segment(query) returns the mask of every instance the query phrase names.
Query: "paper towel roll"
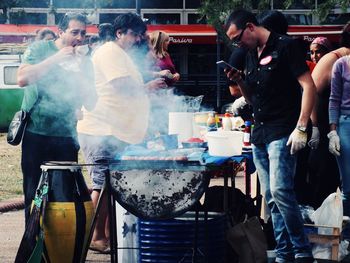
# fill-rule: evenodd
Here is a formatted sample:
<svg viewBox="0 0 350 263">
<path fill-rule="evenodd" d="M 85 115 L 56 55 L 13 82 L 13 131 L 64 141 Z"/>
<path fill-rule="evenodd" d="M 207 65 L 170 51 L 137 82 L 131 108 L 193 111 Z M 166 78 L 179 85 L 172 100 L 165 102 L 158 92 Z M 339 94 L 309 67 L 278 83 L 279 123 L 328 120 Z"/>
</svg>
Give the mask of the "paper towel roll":
<svg viewBox="0 0 350 263">
<path fill-rule="evenodd" d="M 169 122 L 168 131 L 169 135 L 172 134 L 178 134 L 178 138 L 179 142 L 182 142 L 187 140 L 191 138 L 193 134 L 193 123 L 194 113 L 192 112 L 169 112 Z"/>
</svg>

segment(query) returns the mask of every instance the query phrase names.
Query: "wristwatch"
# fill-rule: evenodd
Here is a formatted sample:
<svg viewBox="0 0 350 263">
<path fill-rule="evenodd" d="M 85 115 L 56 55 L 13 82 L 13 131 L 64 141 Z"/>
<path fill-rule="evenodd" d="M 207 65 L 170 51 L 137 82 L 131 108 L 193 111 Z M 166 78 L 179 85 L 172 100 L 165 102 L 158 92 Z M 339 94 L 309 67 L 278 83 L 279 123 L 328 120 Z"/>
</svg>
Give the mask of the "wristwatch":
<svg viewBox="0 0 350 263">
<path fill-rule="evenodd" d="M 307 128 L 303 126 L 299 125 L 298 126 L 297 124 L 296 129 L 302 132 L 306 132 Z"/>
</svg>

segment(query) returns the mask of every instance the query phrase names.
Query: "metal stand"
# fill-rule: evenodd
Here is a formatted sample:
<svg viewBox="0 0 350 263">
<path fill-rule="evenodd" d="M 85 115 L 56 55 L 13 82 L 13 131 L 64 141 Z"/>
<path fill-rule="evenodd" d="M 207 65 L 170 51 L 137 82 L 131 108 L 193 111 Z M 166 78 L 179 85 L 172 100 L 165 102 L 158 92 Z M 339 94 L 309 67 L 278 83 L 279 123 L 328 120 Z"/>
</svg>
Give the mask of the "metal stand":
<svg viewBox="0 0 350 263">
<path fill-rule="evenodd" d="M 116 227 L 117 222 L 116 211 L 116 207 L 115 200 L 110 188 L 110 173 L 109 169 L 108 169 L 105 180 L 105 191 L 107 195 L 108 201 L 108 213 L 109 217 L 110 237 L 111 257 L 111 263 L 115 263 L 114 262 L 118 263 L 118 249 L 117 251 L 118 245 Z"/>
<path fill-rule="evenodd" d="M 117 249 L 118 245 L 117 239 L 116 226 L 117 221 L 115 200 L 110 188 L 110 174 L 108 169 L 106 176 L 104 185 L 99 197 L 95 212 L 90 229 L 88 239 L 86 244 L 85 249 L 82 254 L 82 258 L 81 263 L 85 262 L 90 243 L 92 239 L 93 234 L 96 224 L 99 213 L 102 205 L 102 201 L 105 195 L 107 197 L 108 207 L 109 222 L 110 234 L 110 245 L 111 249 L 110 253 L 111 259 L 110 263 L 118 263 L 118 253 Z"/>
</svg>

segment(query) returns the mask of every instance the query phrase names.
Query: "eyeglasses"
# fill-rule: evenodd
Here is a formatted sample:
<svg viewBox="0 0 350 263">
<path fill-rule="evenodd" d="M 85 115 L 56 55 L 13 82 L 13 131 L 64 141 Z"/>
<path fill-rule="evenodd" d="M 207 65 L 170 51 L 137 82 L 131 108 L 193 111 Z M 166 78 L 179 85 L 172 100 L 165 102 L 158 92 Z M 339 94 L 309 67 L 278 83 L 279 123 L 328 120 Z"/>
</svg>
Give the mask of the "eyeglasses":
<svg viewBox="0 0 350 263">
<path fill-rule="evenodd" d="M 242 29 L 241 33 L 237 36 L 232 39 L 232 45 L 236 47 L 239 47 L 241 44 L 241 40 L 243 36 L 244 32 L 246 28 L 246 27 L 243 29 Z"/>
</svg>

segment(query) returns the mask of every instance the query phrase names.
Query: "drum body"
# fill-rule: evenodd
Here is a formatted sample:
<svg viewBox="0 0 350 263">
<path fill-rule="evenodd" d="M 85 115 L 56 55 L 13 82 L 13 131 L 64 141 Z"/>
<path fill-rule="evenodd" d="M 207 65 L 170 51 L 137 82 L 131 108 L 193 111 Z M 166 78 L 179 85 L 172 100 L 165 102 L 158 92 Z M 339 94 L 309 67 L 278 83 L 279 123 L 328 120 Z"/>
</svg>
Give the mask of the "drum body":
<svg viewBox="0 0 350 263">
<path fill-rule="evenodd" d="M 41 166 L 43 174 L 47 172 L 49 186 L 48 201 L 45 212 L 44 223 L 44 258 L 46 262 L 54 263 L 71 262 L 79 262 L 82 256 L 83 249 L 86 245 L 90 229 L 94 211 L 90 195 L 79 166 L 75 164 L 69 165 L 45 165 Z"/>
</svg>

